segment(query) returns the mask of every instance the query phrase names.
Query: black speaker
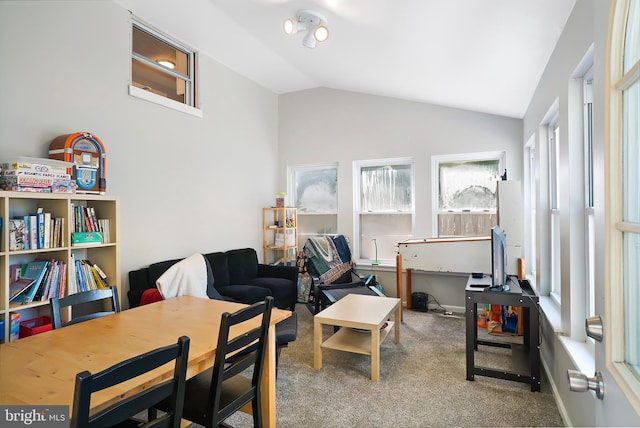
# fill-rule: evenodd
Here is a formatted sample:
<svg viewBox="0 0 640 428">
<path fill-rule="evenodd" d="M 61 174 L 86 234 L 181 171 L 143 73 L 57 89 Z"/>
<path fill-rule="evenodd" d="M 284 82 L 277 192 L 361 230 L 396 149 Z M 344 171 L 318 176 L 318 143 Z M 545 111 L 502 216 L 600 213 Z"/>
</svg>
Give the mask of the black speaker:
<svg viewBox="0 0 640 428">
<path fill-rule="evenodd" d="M 428 312 L 428 304 L 429 296 L 427 293 L 419 292 L 413 292 L 411 296 L 412 309 L 417 311 Z"/>
</svg>

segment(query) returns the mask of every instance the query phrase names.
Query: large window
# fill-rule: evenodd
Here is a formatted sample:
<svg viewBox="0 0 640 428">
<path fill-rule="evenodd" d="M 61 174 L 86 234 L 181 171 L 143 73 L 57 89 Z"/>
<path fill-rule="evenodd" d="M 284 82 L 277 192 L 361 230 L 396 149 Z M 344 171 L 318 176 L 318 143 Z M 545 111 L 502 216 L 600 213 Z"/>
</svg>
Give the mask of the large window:
<svg viewBox="0 0 640 428">
<path fill-rule="evenodd" d="M 132 21 L 132 43 L 131 94 L 164 104 L 163 99 L 193 107 L 195 107 L 195 52 L 149 26 L 138 21 Z"/>
<path fill-rule="evenodd" d="M 613 317 L 613 326 L 607 330 L 613 334 L 611 353 L 614 365 L 624 380 L 635 392 L 636 398 L 640 396 L 640 167 L 640 82 L 640 0 L 621 0 L 615 3 L 616 11 L 612 37 L 613 42 L 610 66 L 614 89 L 611 93 L 611 107 L 612 125 L 609 151 L 611 162 L 608 174 L 611 203 L 606 205 L 614 225 L 609 229 L 610 243 L 609 263 L 611 267 L 610 286 L 612 295 L 610 313 L 621 315 Z"/>
<path fill-rule="evenodd" d="M 287 187 L 287 203 L 298 208 L 298 237 L 300 246 L 304 245 L 309 236 L 314 236 L 324 234 L 337 234 L 338 186 L 338 163 L 327 163 L 325 164 L 310 164 L 290 166 L 287 171 L 288 182 Z"/>
<path fill-rule="evenodd" d="M 354 162 L 355 202 L 356 207 L 354 220 L 356 241 L 354 244 L 356 257 L 361 260 L 370 260 L 372 264 L 388 264 L 395 263 L 395 256 L 398 243 L 410 238 L 413 234 L 414 194 L 413 190 L 414 182 L 413 159 L 401 158 Z"/>
<path fill-rule="evenodd" d="M 559 155 L 559 135 L 558 116 L 557 113 L 548 126 L 549 180 L 549 192 L 550 240 L 550 249 L 549 256 L 551 295 L 559 304 L 561 300 L 561 240 L 560 229 L 561 223 L 559 199 L 559 166 L 560 162 Z"/>
<path fill-rule="evenodd" d="M 468 154 L 432 157 L 433 209 L 433 232 L 436 237 L 462 237 L 489 236 L 491 227 L 497 223 L 497 183 L 504 171 L 505 152 L 489 152 Z"/>
<path fill-rule="evenodd" d="M 586 300 L 586 315 L 590 317 L 595 315 L 595 302 L 594 298 L 595 292 L 595 225 L 594 168 L 593 125 L 593 73 L 591 69 L 585 76 L 583 82 L 583 109 L 584 165 L 585 174 L 584 176 L 585 184 L 584 188 L 585 192 L 585 258 Z"/>
</svg>

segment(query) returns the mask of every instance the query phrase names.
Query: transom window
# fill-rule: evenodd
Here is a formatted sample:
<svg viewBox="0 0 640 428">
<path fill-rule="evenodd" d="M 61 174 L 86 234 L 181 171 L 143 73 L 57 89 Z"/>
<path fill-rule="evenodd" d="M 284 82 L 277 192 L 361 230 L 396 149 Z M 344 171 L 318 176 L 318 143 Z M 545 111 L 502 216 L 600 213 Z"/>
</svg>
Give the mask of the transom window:
<svg viewBox="0 0 640 428">
<path fill-rule="evenodd" d="M 145 24 L 134 20 L 132 24 L 132 73 L 131 82 L 133 87 L 166 99 L 195 108 L 195 53 L 189 48 L 171 39 L 157 30 Z"/>
</svg>

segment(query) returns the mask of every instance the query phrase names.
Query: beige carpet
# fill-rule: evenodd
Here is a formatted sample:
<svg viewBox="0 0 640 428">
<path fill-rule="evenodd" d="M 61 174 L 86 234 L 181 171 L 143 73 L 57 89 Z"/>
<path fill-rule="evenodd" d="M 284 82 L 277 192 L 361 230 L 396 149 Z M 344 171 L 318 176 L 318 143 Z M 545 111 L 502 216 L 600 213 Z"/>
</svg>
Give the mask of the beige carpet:
<svg viewBox="0 0 640 428">
<path fill-rule="evenodd" d="M 401 344 L 394 345 L 391 334 L 382 345 L 380 381 L 370 381 L 370 359 L 365 356 L 329 350 L 324 350 L 323 367 L 320 371 L 313 368 L 313 320 L 311 314 L 304 305 L 298 304 L 299 322 L 298 340 L 282 351 L 277 382 L 277 422 L 280 427 L 330 428 L 334 427 L 471 427 L 526 426 L 564 426 L 544 373 L 541 392 L 531 392 L 528 384 L 477 376 L 475 381 L 466 381 L 465 348 L 465 327 L 463 317 L 444 317 L 434 312 L 425 313 L 405 310 L 401 331 Z M 481 364 L 509 368 L 510 358 L 504 349 L 482 347 L 475 357 Z M 243 414 L 235 414 L 227 421 L 238 428 L 253 426 L 250 417 Z"/>
</svg>

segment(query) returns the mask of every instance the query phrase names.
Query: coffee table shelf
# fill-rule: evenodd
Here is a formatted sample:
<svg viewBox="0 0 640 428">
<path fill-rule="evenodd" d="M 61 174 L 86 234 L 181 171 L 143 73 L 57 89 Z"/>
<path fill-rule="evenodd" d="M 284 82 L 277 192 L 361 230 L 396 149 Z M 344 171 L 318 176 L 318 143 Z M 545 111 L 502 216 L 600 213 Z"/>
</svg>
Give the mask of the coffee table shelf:
<svg viewBox="0 0 640 428">
<path fill-rule="evenodd" d="M 372 351 L 371 346 L 371 331 L 354 331 L 353 329 L 346 327 L 342 327 L 335 333 L 322 343 L 323 348 L 338 350 L 366 355 L 371 355 Z M 380 342 L 381 344 L 391 331 L 394 325 L 394 322 L 388 322 L 386 327 L 380 330 Z"/>
</svg>

